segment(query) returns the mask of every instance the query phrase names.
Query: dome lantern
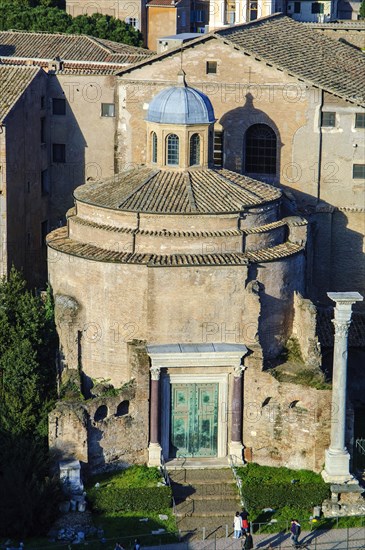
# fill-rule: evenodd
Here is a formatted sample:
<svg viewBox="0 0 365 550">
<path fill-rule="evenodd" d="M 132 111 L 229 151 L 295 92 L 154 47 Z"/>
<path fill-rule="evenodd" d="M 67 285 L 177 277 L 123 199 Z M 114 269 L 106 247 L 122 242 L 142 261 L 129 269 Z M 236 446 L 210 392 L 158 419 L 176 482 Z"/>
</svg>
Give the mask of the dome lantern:
<svg viewBox="0 0 365 550">
<path fill-rule="evenodd" d="M 186 169 L 195 166 L 204 167 L 208 166 L 212 153 L 212 138 L 213 134 L 212 127 L 215 121 L 214 110 L 209 98 L 202 92 L 187 85 L 185 79 L 185 74 L 182 69 L 178 74 L 178 80 L 177 85 L 163 90 L 154 97 L 149 105 L 146 118 L 148 135 L 148 162 L 163 167 Z"/>
</svg>

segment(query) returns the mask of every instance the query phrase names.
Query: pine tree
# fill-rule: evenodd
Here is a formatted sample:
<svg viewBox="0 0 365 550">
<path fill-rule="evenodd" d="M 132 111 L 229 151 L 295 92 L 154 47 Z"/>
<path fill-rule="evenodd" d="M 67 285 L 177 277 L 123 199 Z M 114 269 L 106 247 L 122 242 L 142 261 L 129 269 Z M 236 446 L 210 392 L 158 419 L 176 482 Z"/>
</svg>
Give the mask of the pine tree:
<svg viewBox="0 0 365 550">
<path fill-rule="evenodd" d="M 360 19 L 365 19 L 365 0 L 362 0 L 360 7 L 359 13 Z"/>
<path fill-rule="evenodd" d="M 0 536 L 12 536 L 23 537 L 30 534 L 39 534 L 48 528 L 56 513 L 60 491 L 56 480 L 50 478 L 47 442 L 47 419 L 56 397 L 55 353 L 57 348 L 57 338 L 53 318 L 53 307 L 50 289 L 44 298 L 28 290 L 22 276 L 13 268 L 8 279 L 0 280 L 0 518 Z"/>
</svg>

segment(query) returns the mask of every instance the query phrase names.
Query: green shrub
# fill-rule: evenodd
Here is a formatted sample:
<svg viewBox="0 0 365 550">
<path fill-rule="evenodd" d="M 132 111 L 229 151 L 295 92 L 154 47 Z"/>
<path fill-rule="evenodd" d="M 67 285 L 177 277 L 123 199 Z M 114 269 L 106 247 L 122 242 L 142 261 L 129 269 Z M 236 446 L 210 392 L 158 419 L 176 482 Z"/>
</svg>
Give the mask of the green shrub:
<svg viewBox="0 0 365 550">
<path fill-rule="evenodd" d="M 157 510 L 165 510 L 171 506 L 171 488 L 166 486 L 156 487 L 128 487 L 122 488 L 112 484 L 108 486 L 95 487 L 88 492 L 88 497 L 93 510 L 100 512 L 135 512 L 139 511 L 148 512 L 153 512 Z"/>
<path fill-rule="evenodd" d="M 242 480 L 242 495 L 247 508 L 253 510 L 260 510 L 266 508 L 281 509 L 287 507 L 293 507 L 305 510 L 312 510 L 313 506 L 321 504 L 324 500 L 330 496 L 329 487 L 323 480 L 320 475 L 304 470 L 295 470 L 284 468 L 277 468 L 262 466 L 255 464 L 248 464 L 245 468 L 239 469 L 239 474 Z"/>
<path fill-rule="evenodd" d="M 253 509 L 273 508 L 274 509 L 281 508 L 285 506 L 304 508 L 309 509 L 316 505 L 320 505 L 329 495 L 328 487 L 315 484 L 306 483 L 284 484 L 261 484 L 258 482 L 242 488 L 242 492 L 246 506 Z"/>
<path fill-rule="evenodd" d="M 162 481 L 161 474 L 157 468 L 149 468 L 146 466 L 133 466 L 122 471 L 110 474 L 103 474 L 92 479 L 93 487 L 88 490 L 88 497 L 92 507 L 95 511 L 102 512 L 136 512 L 140 511 L 147 512 L 153 512 L 157 510 L 165 510 L 171 506 L 171 498 L 172 496 L 170 487 L 157 484 Z M 98 487 L 94 486 L 97 481 Z"/>
</svg>

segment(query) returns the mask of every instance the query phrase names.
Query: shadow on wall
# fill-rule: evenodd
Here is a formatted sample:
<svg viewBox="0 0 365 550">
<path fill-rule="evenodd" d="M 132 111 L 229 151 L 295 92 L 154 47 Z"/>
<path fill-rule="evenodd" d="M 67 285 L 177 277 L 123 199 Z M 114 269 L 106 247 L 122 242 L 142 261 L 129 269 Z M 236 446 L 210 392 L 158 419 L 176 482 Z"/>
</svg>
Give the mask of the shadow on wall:
<svg viewBox="0 0 365 550">
<path fill-rule="evenodd" d="M 279 182 L 281 150 L 284 144 L 282 143 L 279 131 L 275 123 L 265 112 L 255 108 L 253 95 L 249 92 L 246 96 L 246 103 L 242 106 L 231 110 L 224 114 L 219 121 L 223 129 L 224 135 L 224 149 L 225 153 L 224 164 L 224 168 L 246 174 L 261 181 L 274 184 Z M 270 161 L 270 153 L 275 145 L 271 140 L 268 140 L 263 137 L 260 147 L 260 151 L 256 150 L 256 154 L 265 150 L 266 161 L 266 168 L 264 172 L 246 171 L 246 164 L 248 167 L 248 150 L 247 133 L 248 129 L 252 129 L 253 125 L 264 125 L 276 135 L 276 157 Z M 242 151 L 242 155 L 236 155 L 236 151 Z M 254 150 L 252 155 L 256 156 Z"/>
<path fill-rule="evenodd" d="M 321 201 L 317 205 L 314 197 L 304 192 L 290 189 L 290 194 L 294 195 L 299 207 L 299 212 L 305 216 L 309 222 L 307 248 L 307 295 L 312 301 L 334 305 L 327 297 L 327 292 L 336 292 L 357 291 L 365 296 L 365 264 L 364 237 L 362 233 L 349 228 L 349 215 L 353 220 L 357 219 L 359 227 L 364 227 L 363 213 L 350 212 L 348 213 L 340 211 L 327 202 Z M 354 305 L 354 310 L 364 310 L 364 302 L 360 302 Z"/>
<path fill-rule="evenodd" d="M 88 437 L 88 461 L 89 473 L 94 473 L 117 467 L 125 467 L 129 465 L 125 460 L 121 459 L 120 454 L 123 450 L 123 441 L 126 441 L 125 430 L 132 420 L 129 414 L 129 400 L 122 400 L 118 404 L 114 401 L 100 404 L 95 410 L 90 410 L 87 429 Z"/>
<path fill-rule="evenodd" d="M 74 205 L 73 192 L 79 186 L 85 183 L 85 150 L 87 143 L 72 109 L 72 104 L 66 96 L 56 75 L 50 74 L 49 89 L 50 127 L 51 171 L 50 206 L 50 227 L 53 229 L 65 224 L 66 211 Z"/>
</svg>

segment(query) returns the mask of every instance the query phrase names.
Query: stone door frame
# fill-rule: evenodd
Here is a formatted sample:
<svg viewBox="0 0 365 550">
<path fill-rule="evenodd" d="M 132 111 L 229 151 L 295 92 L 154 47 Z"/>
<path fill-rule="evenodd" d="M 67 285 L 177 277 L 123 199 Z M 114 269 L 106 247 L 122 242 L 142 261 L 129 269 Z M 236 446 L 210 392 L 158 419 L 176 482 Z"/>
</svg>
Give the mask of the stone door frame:
<svg viewBox="0 0 365 550">
<path fill-rule="evenodd" d="M 241 376 L 244 369 L 242 362 L 248 350 L 244 344 L 211 343 L 190 344 L 147 344 L 147 352 L 151 361 L 150 371 L 151 375 L 151 391 L 149 465 L 160 465 L 162 456 L 166 459 L 169 455 L 170 419 L 170 383 L 187 383 L 195 381 L 199 383 L 218 383 L 219 391 L 217 458 L 227 457 L 229 455 L 241 457 L 243 448 L 241 438 L 232 433 L 230 439 L 228 435 L 228 419 L 227 410 L 229 394 L 229 374 L 226 367 L 233 369 L 234 377 L 234 387 L 232 399 L 237 392 L 238 402 L 232 409 L 232 414 L 235 418 L 233 424 L 241 424 L 242 394 L 237 383 L 241 384 Z M 160 438 L 157 437 L 159 424 L 161 428 Z M 182 369 L 186 372 L 176 372 L 176 369 Z M 226 372 L 218 372 L 225 367 Z M 210 373 L 203 372 L 209 368 Z"/>
<path fill-rule="evenodd" d="M 217 458 L 226 457 L 228 452 L 227 448 L 228 434 L 227 410 L 228 398 L 228 373 L 198 374 L 182 373 L 184 374 L 162 373 L 161 378 L 161 441 L 162 453 L 165 460 L 169 460 L 170 440 L 171 399 L 171 384 L 210 383 L 218 383 L 218 422 L 217 445 Z"/>
</svg>

